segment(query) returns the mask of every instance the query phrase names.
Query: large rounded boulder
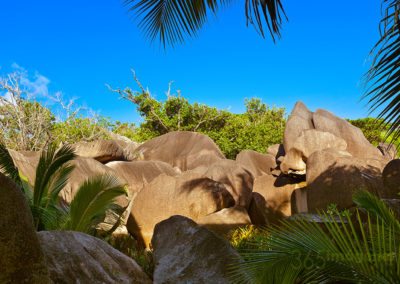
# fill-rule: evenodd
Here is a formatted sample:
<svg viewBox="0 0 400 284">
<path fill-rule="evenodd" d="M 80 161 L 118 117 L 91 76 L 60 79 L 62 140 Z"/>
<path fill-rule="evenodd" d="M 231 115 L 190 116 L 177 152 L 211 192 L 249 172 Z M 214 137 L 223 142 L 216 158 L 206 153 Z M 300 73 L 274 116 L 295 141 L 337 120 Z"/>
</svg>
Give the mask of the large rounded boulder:
<svg viewBox="0 0 400 284">
<path fill-rule="evenodd" d="M 43 231 L 38 233 L 39 241 L 44 253 L 51 279 L 55 283 L 135 283 L 139 284 L 152 282 L 135 261 L 112 247 L 100 239 L 79 232 L 57 231 Z"/>
<path fill-rule="evenodd" d="M 188 172 L 176 177 L 170 176 L 163 174 L 154 179 L 151 183 L 147 184 L 137 195 L 133 202 L 132 207 L 131 214 L 128 220 L 127 227 L 130 233 L 136 237 L 142 244 L 148 246 L 153 234 L 154 227 L 157 223 L 174 215 L 182 215 L 197 220 L 202 217 L 216 212 L 224 208 L 234 206 L 234 200 L 223 184 L 215 181 L 200 174 L 192 172 Z"/>
<path fill-rule="evenodd" d="M 100 175 L 109 174 L 114 176 L 119 177 L 116 171 L 109 167 L 92 158 L 86 158 L 78 157 L 72 161 L 72 165 L 74 165 L 74 168 L 70 176 L 68 183 L 60 193 L 61 196 L 66 203 L 70 203 L 71 202 L 80 186 L 87 180 L 96 176 Z M 128 199 L 122 196 L 119 200 L 122 206 L 126 206 Z M 120 176 L 120 180 L 122 184 L 126 184 L 128 182 L 121 177 Z"/>
<path fill-rule="evenodd" d="M 115 161 L 106 164 L 106 166 L 110 168 L 120 177 L 127 182 L 129 188 L 130 196 L 134 197 L 144 186 L 152 181 L 161 174 L 165 174 L 169 176 L 175 176 L 180 173 L 170 165 L 164 162 L 158 161 L 135 161 L 127 162 L 119 161 Z"/>
<path fill-rule="evenodd" d="M 237 228 L 252 224 L 250 217 L 246 209 L 240 206 L 225 208 L 217 212 L 204 216 L 197 220 L 197 223 L 204 226 L 220 235 L 226 235 L 233 230 Z"/>
<path fill-rule="evenodd" d="M 256 178 L 254 183 L 252 199 L 249 211 L 250 216 L 253 224 L 260 225 L 265 225 L 278 222 L 284 218 L 291 216 L 291 196 L 294 190 L 299 187 L 295 180 L 289 177 L 283 175 L 276 177 L 269 175 L 265 175 Z"/>
<path fill-rule="evenodd" d="M 7 177 L 0 173 L 0 207 L 2 211 L 0 219 L 0 283 L 50 283 L 49 277 L 44 256 L 43 256 L 33 223 L 33 219 L 28 205 L 21 189 Z"/>
<path fill-rule="evenodd" d="M 155 284 L 166 283 L 230 283 L 233 281 L 229 277 L 229 273 L 231 265 L 238 264 L 241 260 L 240 256 L 230 245 L 230 244 L 205 228 L 198 225 L 193 221 L 188 218 L 181 216 L 173 216 L 168 219 L 161 222 L 156 225 L 154 235 L 151 242 L 152 243 L 155 268 L 153 276 Z"/>
<path fill-rule="evenodd" d="M 347 144 L 347 151 L 353 156 L 357 158 L 366 159 L 383 159 L 382 153 L 367 140 L 361 130 L 347 121 L 336 116 L 330 112 L 322 109 L 319 109 L 313 113 L 313 122 L 316 130 L 333 133 L 332 134 L 345 140 Z"/>
<path fill-rule="evenodd" d="M 240 164 L 232 160 L 225 159 L 217 162 L 213 164 L 208 168 L 204 174 L 204 176 L 209 178 L 212 180 L 222 183 L 228 191 L 232 196 L 237 206 L 241 206 L 245 208 L 248 208 L 251 198 L 251 194 L 253 186 L 253 177 L 251 173 Z"/>
<path fill-rule="evenodd" d="M 207 136 L 199 133 L 184 131 L 174 131 L 152 139 L 142 144 L 136 149 L 135 154 L 138 160 L 157 160 L 165 162 L 174 167 L 178 167 L 182 172 L 204 166 L 207 167 L 221 159 L 224 159 L 224 156 L 216 144 Z"/>
<path fill-rule="evenodd" d="M 271 171 L 275 169 L 277 166 L 276 160 L 276 156 L 269 154 L 264 154 L 251 150 L 243 150 L 236 156 L 236 161 L 249 171 L 253 176 L 254 178 L 263 175 L 267 174 L 271 174 Z M 278 155 L 278 152 L 275 154 Z"/>
<path fill-rule="evenodd" d="M 94 159 L 102 163 L 118 160 L 126 160 L 124 153 L 124 148 L 119 145 L 116 141 L 112 140 L 97 140 L 90 142 L 79 142 L 73 145 L 72 146 L 76 154 L 81 157 Z"/>
<path fill-rule="evenodd" d="M 36 176 L 36 169 L 40 158 L 41 152 L 37 151 L 19 151 L 11 150 L 12 149 L 8 150 L 12 158 L 15 165 L 18 169 L 21 174 L 27 178 L 29 183 L 32 185 L 34 184 Z"/>
<path fill-rule="evenodd" d="M 283 141 L 284 149 L 286 152 L 291 149 L 296 140 L 301 134 L 304 130 L 313 129 L 314 127 L 312 119 L 313 119 L 313 114 L 303 103 L 299 101 L 295 105 L 287 121 L 284 133 L 284 137 Z"/>
<path fill-rule="evenodd" d="M 289 149 L 280 165 L 280 168 L 283 173 L 287 173 L 291 170 L 298 172 L 305 172 L 306 168 L 306 163 L 311 154 L 317 151 L 324 150 L 322 149 L 332 148 L 336 150 L 343 151 L 347 149 L 347 144 L 345 140 L 334 135 L 328 132 L 319 131 L 314 129 L 310 129 L 308 130 L 304 130 L 300 135 L 295 141 L 291 148 Z"/>
<path fill-rule="evenodd" d="M 353 206 L 352 195 L 358 190 L 362 189 L 367 190 L 376 194 L 381 195 L 383 187 L 381 174 L 380 163 L 378 160 L 371 160 L 352 157 L 349 153 L 337 151 L 330 149 L 326 149 L 312 154 L 308 160 L 307 165 L 307 191 L 306 189 L 308 211 L 313 212 L 326 209 L 329 204 L 333 203 L 337 205 L 339 209 L 346 209 Z"/>
<path fill-rule="evenodd" d="M 400 159 L 397 159 L 390 161 L 385 167 L 382 174 L 384 186 L 384 197 L 387 198 L 399 198 L 400 188 Z"/>
</svg>

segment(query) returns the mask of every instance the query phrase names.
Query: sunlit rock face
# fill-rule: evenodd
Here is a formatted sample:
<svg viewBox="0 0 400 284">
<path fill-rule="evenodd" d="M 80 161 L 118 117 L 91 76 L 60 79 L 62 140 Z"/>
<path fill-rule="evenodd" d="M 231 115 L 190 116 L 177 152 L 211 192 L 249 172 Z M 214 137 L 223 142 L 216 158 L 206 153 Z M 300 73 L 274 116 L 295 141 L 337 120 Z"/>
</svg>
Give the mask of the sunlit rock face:
<svg viewBox="0 0 400 284">
<path fill-rule="evenodd" d="M 40 244 L 44 253 L 51 280 L 55 283 L 133 283 L 141 284 L 152 283 L 148 277 L 134 260 L 115 249 L 102 240 L 79 232 L 59 231 L 43 231 L 38 233 Z"/>
<path fill-rule="evenodd" d="M 205 135 L 199 133 L 184 131 L 174 131 L 152 139 L 144 143 L 137 148 L 134 153 L 138 160 L 157 160 L 165 162 L 183 171 L 191 170 L 203 166 L 207 167 L 221 159 L 225 158 L 221 151 L 211 138 Z"/>
<path fill-rule="evenodd" d="M 206 177 L 198 173 L 192 172 L 187 172 L 179 176 L 175 177 L 163 174 L 159 176 L 141 190 L 137 195 L 133 202 L 131 214 L 128 220 L 127 226 L 130 233 L 140 239 L 147 247 L 153 234 L 154 227 L 157 223 L 174 215 L 183 215 L 195 220 L 216 212 L 224 208 L 234 206 L 235 200 L 223 184 Z"/>
<path fill-rule="evenodd" d="M 240 262 L 240 256 L 230 245 L 226 240 L 224 240 L 205 228 L 198 225 L 193 221 L 188 218 L 181 216 L 173 216 L 156 225 L 153 238 L 151 242 L 153 248 L 155 267 L 153 277 L 155 283 L 231 283 L 231 279 L 229 279 L 229 267 L 234 264 Z"/>
<path fill-rule="evenodd" d="M 284 149 L 286 154 L 280 166 L 281 171 L 287 174 L 291 172 L 302 174 L 306 174 L 307 168 L 307 160 L 312 153 L 330 148 L 340 151 L 346 151 L 353 157 L 362 159 L 383 160 L 387 160 L 379 149 L 373 146 L 365 137 L 360 129 L 352 125 L 347 121 L 338 117 L 331 113 L 325 110 L 319 109 L 314 112 L 309 111 L 303 103 L 297 102 L 287 122 L 284 134 Z"/>
<path fill-rule="evenodd" d="M 333 203 L 337 205 L 340 210 L 353 207 L 352 197 L 355 192 L 362 189 L 370 191 L 380 196 L 382 193 L 383 185 L 381 175 L 380 162 L 377 160 L 372 160 L 352 157 L 348 153 L 344 152 L 336 151 L 332 149 L 326 149 L 312 154 L 307 163 L 307 197 L 308 211 L 315 212 L 319 210 L 326 209 L 329 204 Z"/>
</svg>

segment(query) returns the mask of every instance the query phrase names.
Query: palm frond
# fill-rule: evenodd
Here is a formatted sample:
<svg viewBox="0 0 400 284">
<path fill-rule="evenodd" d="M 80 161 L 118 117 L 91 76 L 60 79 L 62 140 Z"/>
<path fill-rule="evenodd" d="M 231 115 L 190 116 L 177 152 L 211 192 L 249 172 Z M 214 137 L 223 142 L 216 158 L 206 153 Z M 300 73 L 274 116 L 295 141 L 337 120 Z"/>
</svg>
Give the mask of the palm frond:
<svg viewBox="0 0 400 284">
<path fill-rule="evenodd" d="M 372 64 L 366 76 L 366 80 L 368 85 L 364 98 L 368 98 L 368 103 L 372 112 L 382 107 L 383 108 L 378 115 L 378 119 L 383 118 L 389 129 L 386 136 L 386 140 L 391 136 L 392 141 L 396 141 L 400 136 L 400 44 L 400 26 L 399 22 L 400 4 L 400 0 L 383 0 L 383 18 L 380 24 L 381 36 L 371 52 L 374 56 Z"/>
<path fill-rule="evenodd" d="M 271 37 L 274 42 L 276 37 L 280 38 L 281 34 L 281 28 L 283 20 L 287 20 L 287 17 L 282 5 L 281 0 L 246 0 L 245 5 L 245 10 L 246 16 L 248 23 L 251 23 L 262 36 L 265 37 L 264 29 L 264 23 L 265 23 L 270 33 Z"/>
<path fill-rule="evenodd" d="M 234 0 L 130 0 L 125 0 L 125 4 L 129 7 L 129 10 L 135 12 L 139 20 L 138 27 L 145 32 L 145 35 L 153 41 L 159 39 L 163 46 L 169 45 L 173 45 L 177 43 L 182 43 L 187 36 L 194 37 L 203 26 L 210 14 L 215 14 L 220 8 L 225 6 L 234 2 Z M 282 21 L 286 16 L 280 0 L 245 0 L 245 12 L 248 22 L 255 26 L 262 36 L 264 36 L 264 23 L 265 23 L 274 41 L 277 35 L 279 38 Z"/>
<path fill-rule="evenodd" d="M 0 143 L 0 172 L 1 172 L 10 178 L 17 184 L 22 187 L 22 184 L 19 173 L 18 169 L 15 165 L 13 160 L 9 152 L 5 146 L 4 144 Z"/>
<path fill-rule="evenodd" d="M 107 174 L 94 177 L 87 180 L 80 186 L 70 205 L 70 214 L 69 219 L 64 229 L 79 231 L 88 233 L 92 231 L 99 216 L 103 216 L 113 203 L 114 199 L 120 195 L 127 194 L 125 188 L 116 177 Z"/>
<path fill-rule="evenodd" d="M 369 215 L 379 219 L 385 222 L 387 226 L 393 227 L 400 234 L 400 222 L 396 217 L 394 212 L 389 208 L 385 202 L 378 197 L 371 193 L 367 191 L 357 191 L 353 196 L 353 200 L 356 205 L 360 208 L 364 209 Z"/>
<path fill-rule="evenodd" d="M 343 217 L 339 216 L 321 215 L 327 221 L 321 224 L 314 223 L 301 218 L 291 221 L 284 221 L 280 228 L 271 228 L 267 230 L 268 236 L 265 241 L 267 246 L 264 250 L 249 250 L 241 253 L 245 262 L 233 267 L 232 278 L 234 282 L 243 283 L 335 283 L 340 280 L 349 283 L 396 283 L 400 281 L 400 273 L 398 262 L 400 258 L 399 246 L 400 242 L 394 229 L 379 219 L 373 224 L 370 219 L 367 224 L 362 223 L 360 215 L 356 211 L 357 223 L 353 224 L 350 215 Z"/>
<path fill-rule="evenodd" d="M 34 186 L 34 190 L 33 203 L 38 207 L 42 202 L 43 197 L 47 197 L 51 190 L 61 190 L 61 186 L 65 185 L 66 180 L 68 176 L 72 169 L 72 166 L 67 165 L 75 158 L 74 150 L 69 146 L 67 145 L 62 146 L 59 150 L 56 150 L 56 146 L 50 145 L 47 150 L 42 152 L 37 168 L 36 173 L 36 178 Z"/>
<path fill-rule="evenodd" d="M 73 149 L 69 146 L 65 145 L 57 150 L 54 145 L 50 145 L 47 150 L 42 152 L 36 171 L 36 175 L 31 206 L 34 219 L 35 225 L 38 230 L 44 229 L 55 228 L 59 218 L 61 218 L 62 212 L 59 207 L 58 202 L 58 195 L 67 182 L 73 167 L 70 163 L 75 157 Z"/>
</svg>

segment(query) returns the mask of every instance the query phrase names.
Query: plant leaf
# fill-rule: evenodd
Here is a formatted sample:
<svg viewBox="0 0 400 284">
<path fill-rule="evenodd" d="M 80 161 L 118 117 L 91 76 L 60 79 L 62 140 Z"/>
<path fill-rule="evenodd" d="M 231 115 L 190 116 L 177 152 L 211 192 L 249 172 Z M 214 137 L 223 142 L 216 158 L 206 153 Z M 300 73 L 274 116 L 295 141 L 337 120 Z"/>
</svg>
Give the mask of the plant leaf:
<svg viewBox="0 0 400 284">
<path fill-rule="evenodd" d="M 106 211 L 112 204 L 115 198 L 121 195 L 127 194 L 125 188 L 116 177 L 107 174 L 94 177 L 87 180 L 80 186 L 75 196 L 70 205 L 70 218 L 64 229 L 79 231 L 88 233 L 92 231 L 95 222 L 98 222 L 98 217 L 104 215 Z"/>
</svg>

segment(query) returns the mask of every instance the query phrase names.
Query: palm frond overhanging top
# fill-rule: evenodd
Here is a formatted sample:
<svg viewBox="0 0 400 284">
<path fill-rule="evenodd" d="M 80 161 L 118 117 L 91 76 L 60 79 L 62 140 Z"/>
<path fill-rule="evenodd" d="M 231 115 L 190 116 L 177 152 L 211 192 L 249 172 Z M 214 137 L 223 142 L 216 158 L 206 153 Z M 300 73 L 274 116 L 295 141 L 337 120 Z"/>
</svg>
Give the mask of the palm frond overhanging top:
<svg viewBox="0 0 400 284">
<path fill-rule="evenodd" d="M 206 21 L 209 14 L 215 14 L 222 7 L 237 2 L 232 0 L 132 0 L 125 0 L 125 4 L 129 7 L 129 10 L 134 12 L 139 19 L 138 24 L 148 38 L 153 41 L 159 39 L 163 46 L 172 45 L 183 42 L 186 36 L 194 37 Z M 262 36 L 264 36 L 264 25 L 266 25 L 273 39 L 280 36 L 280 32 L 282 20 L 286 15 L 284 11 L 280 0 L 245 0 L 245 12 L 248 22 L 255 26 Z"/>
<path fill-rule="evenodd" d="M 371 68 L 368 72 L 366 78 L 369 85 L 364 97 L 367 97 L 371 112 L 381 108 L 378 118 L 383 118 L 389 126 L 387 137 L 393 134 L 393 141 L 400 137 L 400 132 L 399 128 L 400 124 L 400 61 L 400 29 L 399 20 L 400 4 L 400 0 L 384 0 L 382 4 L 383 14 L 383 18 L 380 24 L 381 37 L 372 50 L 374 56 Z"/>
</svg>

